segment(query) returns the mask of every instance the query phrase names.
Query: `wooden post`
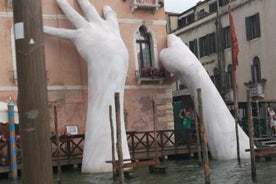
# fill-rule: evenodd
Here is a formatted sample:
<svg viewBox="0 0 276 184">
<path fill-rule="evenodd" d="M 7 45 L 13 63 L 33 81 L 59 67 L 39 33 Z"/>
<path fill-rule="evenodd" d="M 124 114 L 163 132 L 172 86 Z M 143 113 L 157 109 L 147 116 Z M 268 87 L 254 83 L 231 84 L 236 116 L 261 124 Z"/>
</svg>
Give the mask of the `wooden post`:
<svg viewBox="0 0 276 184">
<path fill-rule="evenodd" d="M 195 113 L 195 123 L 196 133 L 197 141 L 198 155 L 199 163 L 198 163 L 201 167 L 202 165 L 202 155 L 201 151 L 202 153 L 201 145 L 200 134 L 199 127 L 199 123 L 197 113 Z M 194 112 L 196 112 L 195 110 Z"/>
<path fill-rule="evenodd" d="M 260 115 L 259 100 L 257 97 L 256 102 L 256 108 L 257 114 L 258 128 L 258 134 L 261 139 L 262 136 L 261 128 Z"/>
<path fill-rule="evenodd" d="M 115 154 L 115 150 L 114 143 L 115 145 L 114 141 L 115 143 L 114 138 L 114 130 L 113 126 L 112 113 L 112 107 L 110 104 L 109 109 L 109 115 L 110 121 L 111 137 L 112 153 L 112 165 L 113 177 L 113 181 L 117 180 L 116 179 L 116 167 Z"/>
<path fill-rule="evenodd" d="M 122 147 L 121 130 L 121 124 L 120 107 L 120 96 L 118 92 L 116 92 L 115 95 L 115 104 L 116 120 L 116 124 L 117 142 L 117 148 L 118 158 L 119 166 L 118 170 L 119 176 L 119 182 L 120 184 L 124 184 L 124 180 L 123 163 L 123 156 Z"/>
<path fill-rule="evenodd" d="M 203 117 L 203 108 L 202 104 L 201 89 L 199 89 L 201 88 L 197 89 L 198 101 L 198 109 L 199 115 L 200 133 L 202 142 L 203 160 L 203 166 L 205 178 L 205 184 L 210 184 L 210 170 L 209 163 L 208 152 L 207 141 L 207 137 L 205 133 L 205 127 Z"/>
<path fill-rule="evenodd" d="M 155 100 L 153 100 L 153 120 L 154 136 L 154 144 L 155 148 L 154 146 L 155 152 L 155 159 L 157 163 L 158 164 L 159 164 L 158 151 L 158 146 L 156 132 L 156 118 L 157 120 L 156 115 L 156 111 Z"/>
<path fill-rule="evenodd" d="M 253 126 L 252 111 L 251 100 L 250 96 L 250 92 L 251 91 L 247 90 L 247 107 L 248 125 L 249 139 L 250 147 L 251 165 L 251 169 L 252 181 L 255 182 L 257 181 L 256 176 L 256 164 L 255 157 L 254 140 L 254 130 Z"/>
<path fill-rule="evenodd" d="M 49 117 L 48 104 L 47 77 L 44 50 L 44 41 L 41 0 L 13 0 L 14 33 L 16 50 L 16 58 L 18 81 L 18 101 L 20 134 L 21 138 L 21 146 L 22 182 L 23 184 L 54 183 L 53 178 L 51 152 Z"/>
<path fill-rule="evenodd" d="M 56 141 L 57 149 L 57 161 L 58 177 L 58 184 L 61 184 L 62 182 L 62 171 L 61 167 L 60 154 L 60 146 L 59 137 L 58 126 L 57 113 L 57 109 L 55 105 L 54 108 L 54 116 L 55 132 Z"/>
</svg>

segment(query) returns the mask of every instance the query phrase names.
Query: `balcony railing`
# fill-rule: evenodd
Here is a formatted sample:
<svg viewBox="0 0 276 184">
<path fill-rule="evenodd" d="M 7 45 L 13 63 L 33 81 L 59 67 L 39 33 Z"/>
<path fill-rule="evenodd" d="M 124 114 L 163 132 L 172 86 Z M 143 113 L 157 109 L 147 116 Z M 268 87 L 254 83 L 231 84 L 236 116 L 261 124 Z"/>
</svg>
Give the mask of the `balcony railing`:
<svg viewBox="0 0 276 184">
<path fill-rule="evenodd" d="M 264 87 L 267 80 L 266 79 L 262 79 L 258 82 L 254 82 L 250 81 L 243 84 L 246 84 L 244 85 L 248 87 L 250 93 L 250 97 L 253 98 L 264 98 Z"/>
<path fill-rule="evenodd" d="M 160 6 L 161 8 L 161 6 L 159 2 L 161 1 L 157 0 L 131 0 L 130 3 L 131 10 L 132 14 L 136 9 L 148 9 L 153 11 L 153 14 Z"/>
<path fill-rule="evenodd" d="M 262 97 L 263 99 L 264 95 L 264 88 L 263 84 L 259 83 L 255 83 L 257 84 L 253 84 L 249 86 L 250 93 L 250 97 Z"/>
</svg>

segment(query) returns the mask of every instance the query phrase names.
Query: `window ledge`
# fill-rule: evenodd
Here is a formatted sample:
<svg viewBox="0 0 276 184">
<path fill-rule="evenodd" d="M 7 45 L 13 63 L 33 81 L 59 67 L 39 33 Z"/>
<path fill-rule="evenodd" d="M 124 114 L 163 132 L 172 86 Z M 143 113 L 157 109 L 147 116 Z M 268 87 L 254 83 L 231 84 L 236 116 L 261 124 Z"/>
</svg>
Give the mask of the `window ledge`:
<svg viewBox="0 0 276 184">
<path fill-rule="evenodd" d="M 137 80 L 137 85 L 141 85 L 141 83 L 154 82 L 156 82 L 160 84 L 160 85 L 163 84 L 164 78 L 152 78 L 138 77 Z"/>
</svg>

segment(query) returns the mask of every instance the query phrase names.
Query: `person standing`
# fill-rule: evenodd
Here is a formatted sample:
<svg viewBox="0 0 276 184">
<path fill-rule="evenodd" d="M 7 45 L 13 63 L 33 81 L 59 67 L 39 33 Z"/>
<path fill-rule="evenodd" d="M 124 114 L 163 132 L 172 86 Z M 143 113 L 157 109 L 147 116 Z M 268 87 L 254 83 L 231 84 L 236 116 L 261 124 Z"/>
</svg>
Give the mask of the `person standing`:
<svg viewBox="0 0 276 184">
<path fill-rule="evenodd" d="M 273 134 L 275 134 L 276 132 L 276 115 L 274 110 L 270 107 L 268 107 L 268 109 L 269 121 L 272 133 Z"/>
<path fill-rule="evenodd" d="M 187 107 L 186 108 L 182 108 L 179 113 L 179 116 L 182 120 L 184 131 L 184 140 L 187 146 L 190 147 L 192 143 L 192 128 L 191 124 L 192 122 L 192 118 L 191 114 L 192 116 L 191 109 Z"/>
</svg>

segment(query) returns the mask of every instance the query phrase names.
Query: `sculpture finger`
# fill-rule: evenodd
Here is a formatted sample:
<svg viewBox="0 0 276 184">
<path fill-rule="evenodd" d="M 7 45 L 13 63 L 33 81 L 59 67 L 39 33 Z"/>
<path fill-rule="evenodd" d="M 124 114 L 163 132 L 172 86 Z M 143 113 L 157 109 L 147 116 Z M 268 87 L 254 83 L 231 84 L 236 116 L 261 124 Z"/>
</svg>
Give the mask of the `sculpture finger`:
<svg viewBox="0 0 276 184">
<path fill-rule="evenodd" d="M 175 47 L 180 47 L 178 46 L 182 47 L 185 47 L 185 45 L 181 39 L 177 36 L 174 34 L 169 34 L 167 37 L 167 42 L 168 48 Z"/>
<path fill-rule="evenodd" d="M 59 6 L 62 10 L 66 16 L 70 21 L 76 28 L 83 27 L 87 24 L 87 21 L 75 10 L 71 7 L 67 1 L 68 0 L 57 0 L 57 2 Z"/>
<path fill-rule="evenodd" d="M 117 29 L 119 30 L 119 28 L 117 16 L 116 12 L 109 6 L 105 6 L 103 9 L 103 13 L 105 20 L 111 23 L 112 25 L 113 26 Z"/>
<path fill-rule="evenodd" d="M 96 20 L 101 20 L 101 18 L 95 7 L 87 0 L 78 0 L 78 2 L 81 8 L 85 14 L 89 22 L 90 21 Z"/>
<path fill-rule="evenodd" d="M 71 30 L 62 28 L 56 28 L 45 26 L 43 28 L 44 33 L 48 35 L 53 36 L 60 38 L 73 40 L 76 34 L 75 35 L 75 30 Z"/>
</svg>

